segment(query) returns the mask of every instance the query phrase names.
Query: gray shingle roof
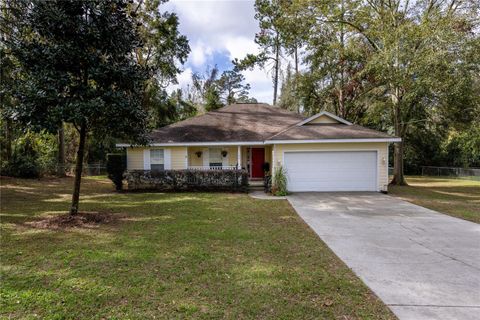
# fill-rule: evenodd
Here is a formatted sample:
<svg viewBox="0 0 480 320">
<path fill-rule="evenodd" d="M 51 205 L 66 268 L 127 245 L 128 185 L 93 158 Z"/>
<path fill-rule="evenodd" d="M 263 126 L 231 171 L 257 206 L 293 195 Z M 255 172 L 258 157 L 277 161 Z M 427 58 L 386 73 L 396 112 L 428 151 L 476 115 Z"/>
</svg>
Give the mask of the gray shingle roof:
<svg viewBox="0 0 480 320">
<path fill-rule="evenodd" d="M 205 114 L 182 121 L 153 131 L 150 136 L 153 143 L 208 142 L 218 142 L 263 141 L 275 134 L 301 121 L 303 117 L 297 114 L 266 104 L 234 104 Z"/>
<path fill-rule="evenodd" d="M 338 124 L 307 124 L 305 125 L 292 127 L 272 137 L 267 140 L 308 140 L 331 139 L 361 139 L 384 138 L 392 138 L 392 136 L 388 134 L 353 124 L 354 125 Z"/>
<path fill-rule="evenodd" d="M 308 124 L 300 126 L 295 125 L 306 118 L 298 114 L 266 104 L 234 104 L 155 130 L 150 135 L 151 143 L 186 143 L 209 142 L 262 142 L 266 140 L 308 140 L 331 139 L 356 139 L 393 138 L 388 134 L 357 125 L 335 124 Z"/>
</svg>

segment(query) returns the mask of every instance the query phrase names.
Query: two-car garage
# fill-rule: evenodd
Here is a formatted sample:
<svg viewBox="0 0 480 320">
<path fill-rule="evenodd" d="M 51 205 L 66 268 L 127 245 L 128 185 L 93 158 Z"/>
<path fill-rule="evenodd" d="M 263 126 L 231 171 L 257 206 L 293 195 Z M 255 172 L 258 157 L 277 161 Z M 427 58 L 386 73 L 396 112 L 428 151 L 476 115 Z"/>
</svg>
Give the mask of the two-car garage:
<svg viewBox="0 0 480 320">
<path fill-rule="evenodd" d="M 372 151 L 295 151 L 283 153 L 283 161 L 288 180 L 288 190 L 293 192 L 314 191 L 378 191 L 378 158 L 377 151 Z"/>
<path fill-rule="evenodd" d="M 273 145 L 272 172 L 281 167 L 285 169 L 287 177 L 287 190 L 293 192 L 299 192 L 318 191 L 322 192 L 345 191 L 361 191 L 388 192 L 388 180 L 389 144 L 393 142 L 400 142 L 401 139 L 382 132 L 356 125 L 325 111 L 323 111 L 271 137 L 264 143 Z"/>
</svg>

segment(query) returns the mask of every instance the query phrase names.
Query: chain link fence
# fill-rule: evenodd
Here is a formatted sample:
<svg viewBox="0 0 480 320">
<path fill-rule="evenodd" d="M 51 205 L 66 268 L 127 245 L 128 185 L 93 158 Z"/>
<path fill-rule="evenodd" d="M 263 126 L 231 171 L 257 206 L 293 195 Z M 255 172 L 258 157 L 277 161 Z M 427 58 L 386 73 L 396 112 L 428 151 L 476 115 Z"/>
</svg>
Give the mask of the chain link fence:
<svg viewBox="0 0 480 320">
<path fill-rule="evenodd" d="M 447 167 L 423 166 L 422 167 L 422 176 L 433 176 L 457 178 L 466 178 L 474 180 L 480 180 L 480 168 L 469 168 Z"/>
<path fill-rule="evenodd" d="M 465 179 L 480 181 L 480 168 L 470 168 L 448 167 L 426 166 L 421 166 L 421 176 L 441 177 Z M 394 172 L 393 167 L 389 167 L 388 171 L 390 178 Z"/>
<path fill-rule="evenodd" d="M 106 166 L 104 163 L 92 163 L 90 164 L 84 164 L 83 166 L 82 175 L 87 176 L 94 176 L 107 175 Z M 58 170 L 62 169 L 62 167 L 65 173 L 70 175 L 74 175 L 75 171 L 75 164 L 67 164 L 65 165 L 61 167 L 57 164 L 57 171 L 55 172 L 59 172 Z"/>
</svg>

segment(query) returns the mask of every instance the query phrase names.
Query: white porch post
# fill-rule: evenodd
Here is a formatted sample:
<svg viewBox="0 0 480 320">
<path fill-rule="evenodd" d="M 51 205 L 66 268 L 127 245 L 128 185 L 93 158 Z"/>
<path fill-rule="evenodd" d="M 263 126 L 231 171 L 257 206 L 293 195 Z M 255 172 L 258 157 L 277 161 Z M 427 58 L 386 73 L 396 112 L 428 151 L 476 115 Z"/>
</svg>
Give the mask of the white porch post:
<svg viewBox="0 0 480 320">
<path fill-rule="evenodd" d="M 237 150 L 237 168 L 240 169 L 242 168 L 241 163 L 241 147 L 242 146 L 238 145 Z"/>
<path fill-rule="evenodd" d="M 203 167 L 208 168 L 209 166 L 209 158 L 210 160 L 209 153 L 209 148 L 203 148 L 202 160 L 203 166 Z"/>
<path fill-rule="evenodd" d="M 271 176 L 275 175 L 274 174 L 275 167 L 276 155 L 275 149 L 276 145 L 273 145 L 272 151 L 271 172 Z"/>
</svg>

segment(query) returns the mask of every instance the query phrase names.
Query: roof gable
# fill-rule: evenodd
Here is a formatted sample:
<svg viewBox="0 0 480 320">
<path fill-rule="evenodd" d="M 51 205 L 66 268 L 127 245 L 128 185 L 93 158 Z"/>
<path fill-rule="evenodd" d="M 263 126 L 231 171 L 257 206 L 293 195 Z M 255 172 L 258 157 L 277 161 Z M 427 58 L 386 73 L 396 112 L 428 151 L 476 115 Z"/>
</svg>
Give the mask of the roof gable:
<svg viewBox="0 0 480 320">
<path fill-rule="evenodd" d="M 352 123 L 351 123 L 346 120 L 326 111 L 322 111 L 322 112 L 316 114 L 298 123 L 297 126 L 307 125 L 312 124 L 337 124 L 352 125 Z"/>
<path fill-rule="evenodd" d="M 321 123 L 301 126 L 294 126 L 269 138 L 268 141 L 285 141 L 289 140 L 294 141 L 332 140 L 347 139 L 347 140 L 358 139 L 389 139 L 393 137 L 386 133 L 367 128 L 357 125 L 347 125 L 340 123 L 329 124 Z"/>
</svg>

